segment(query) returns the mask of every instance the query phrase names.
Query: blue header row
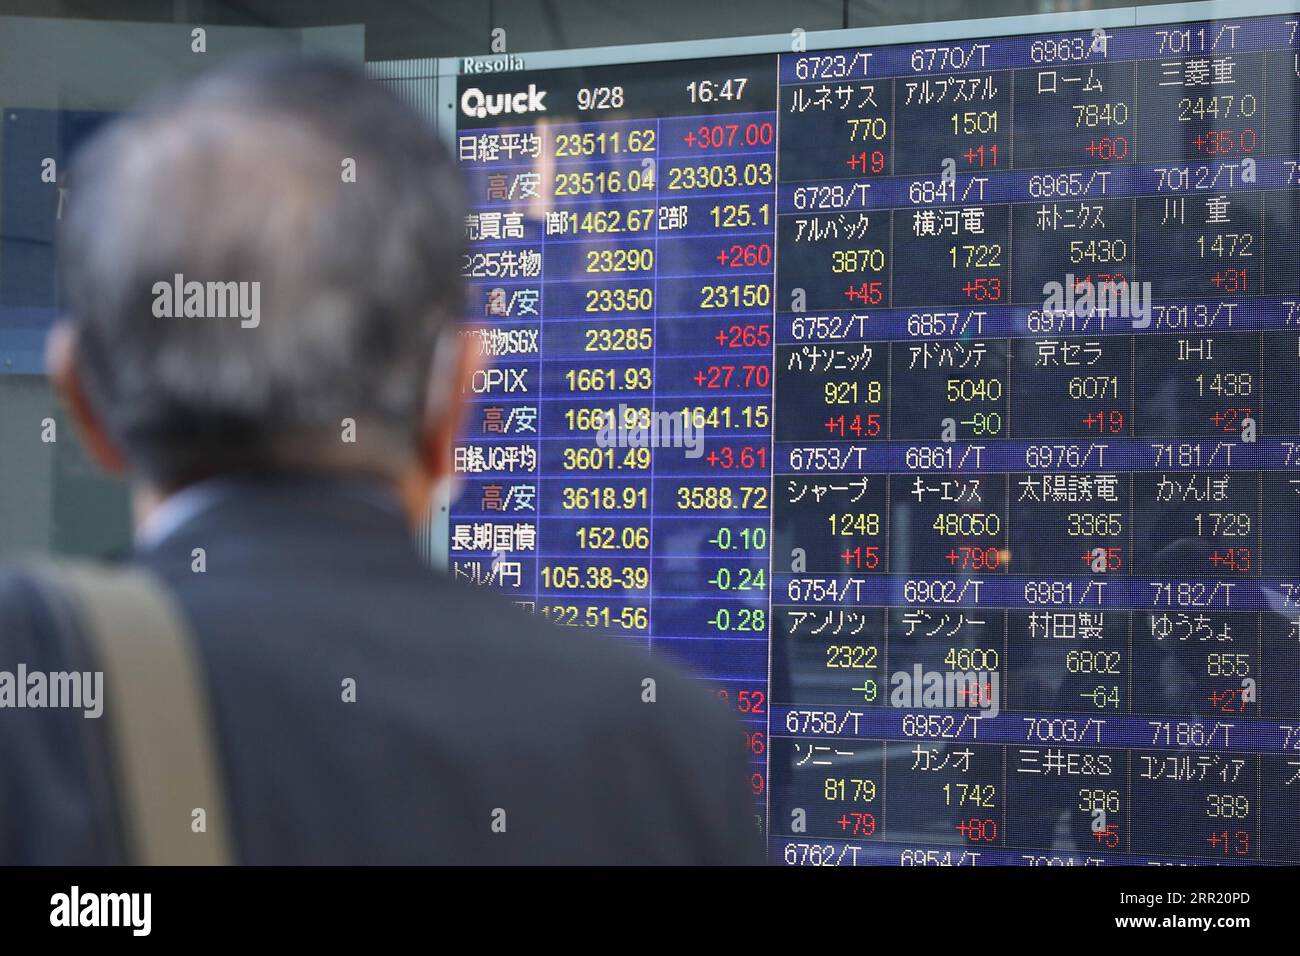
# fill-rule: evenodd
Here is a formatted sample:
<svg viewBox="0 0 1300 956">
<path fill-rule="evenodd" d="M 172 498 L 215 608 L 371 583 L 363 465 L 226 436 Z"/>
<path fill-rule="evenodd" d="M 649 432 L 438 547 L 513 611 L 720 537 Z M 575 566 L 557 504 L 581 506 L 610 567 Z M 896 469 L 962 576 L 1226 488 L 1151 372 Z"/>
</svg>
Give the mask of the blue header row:
<svg viewBox="0 0 1300 956">
<path fill-rule="evenodd" d="M 841 50 L 783 54 L 780 58 L 780 84 L 793 85 L 893 77 L 957 75 L 1009 69 L 1047 68 L 1121 61 L 1225 57 L 1233 54 L 1297 49 L 1299 14 L 1233 20 L 1193 22 L 1113 29 L 960 40 Z"/>
</svg>

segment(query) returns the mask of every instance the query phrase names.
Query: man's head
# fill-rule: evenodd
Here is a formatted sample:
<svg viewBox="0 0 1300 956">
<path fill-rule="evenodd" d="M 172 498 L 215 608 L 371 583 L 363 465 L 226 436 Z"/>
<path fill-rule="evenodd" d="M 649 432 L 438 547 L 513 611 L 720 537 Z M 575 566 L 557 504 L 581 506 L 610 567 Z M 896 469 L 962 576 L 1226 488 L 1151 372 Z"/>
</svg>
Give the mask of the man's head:
<svg viewBox="0 0 1300 956">
<path fill-rule="evenodd" d="M 50 371 L 99 461 L 157 489 L 170 490 L 222 472 L 292 469 L 362 471 L 400 482 L 445 475 L 468 356 L 453 333 L 461 308 L 462 197 L 457 172 L 427 123 L 349 65 L 305 59 L 277 58 L 251 61 L 212 73 L 113 123 L 79 153 L 69 179 L 70 193 L 61 233 L 61 289 L 68 320 L 50 337 Z"/>
</svg>

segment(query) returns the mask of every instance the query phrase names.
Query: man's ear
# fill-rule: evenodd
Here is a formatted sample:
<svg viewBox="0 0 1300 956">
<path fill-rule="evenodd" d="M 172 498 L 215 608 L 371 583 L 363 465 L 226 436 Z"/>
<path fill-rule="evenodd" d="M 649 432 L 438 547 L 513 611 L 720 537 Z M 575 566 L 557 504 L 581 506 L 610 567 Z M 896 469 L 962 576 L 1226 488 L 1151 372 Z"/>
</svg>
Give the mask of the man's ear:
<svg viewBox="0 0 1300 956">
<path fill-rule="evenodd" d="M 74 325 L 60 320 L 52 328 L 46 340 L 46 365 L 53 389 L 70 415 L 83 446 L 99 468 L 111 475 L 118 476 L 126 472 L 127 466 L 125 458 L 110 436 L 101 419 L 89 400 L 78 367 L 78 335 Z"/>
<path fill-rule="evenodd" d="M 474 375 L 486 367 L 487 359 L 480 352 L 477 336 L 452 333 L 446 334 L 440 342 L 431 371 L 420 452 L 421 463 L 429 478 L 436 481 L 452 476 L 454 472 L 453 454 L 455 442 L 460 433 L 467 404 L 466 400 Z"/>
</svg>

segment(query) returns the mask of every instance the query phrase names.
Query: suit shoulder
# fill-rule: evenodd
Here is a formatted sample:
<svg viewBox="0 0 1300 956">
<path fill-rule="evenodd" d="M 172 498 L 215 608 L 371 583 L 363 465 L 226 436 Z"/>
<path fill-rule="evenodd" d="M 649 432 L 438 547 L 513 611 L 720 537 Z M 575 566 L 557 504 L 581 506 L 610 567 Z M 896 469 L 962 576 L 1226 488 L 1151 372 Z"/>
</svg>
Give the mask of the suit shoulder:
<svg viewBox="0 0 1300 956">
<path fill-rule="evenodd" d="M 505 598 L 442 575 L 434 575 L 441 603 L 451 608 L 453 617 L 469 625 L 464 636 L 496 659 L 498 676 L 536 684 L 545 680 L 547 696 L 572 695 L 569 706 L 581 706 L 584 701 L 611 720 L 623 715 L 644 726 L 648 703 L 663 705 L 655 710 L 670 725 L 699 731 L 733 729 L 736 722 L 728 720 L 725 707 L 682 667 L 650 653 L 645 640 L 608 634 L 593 628 L 560 626 L 515 606 Z"/>
<path fill-rule="evenodd" d="M 41 642 L 39 637 L 47 628 L 48 611 L 37 585 L 29 574 L 16 566 L 0 566 L 0 663 L 7 661 L 12 663 L 16 654 L 28 654 L 27 661 Z"/>
</svg>

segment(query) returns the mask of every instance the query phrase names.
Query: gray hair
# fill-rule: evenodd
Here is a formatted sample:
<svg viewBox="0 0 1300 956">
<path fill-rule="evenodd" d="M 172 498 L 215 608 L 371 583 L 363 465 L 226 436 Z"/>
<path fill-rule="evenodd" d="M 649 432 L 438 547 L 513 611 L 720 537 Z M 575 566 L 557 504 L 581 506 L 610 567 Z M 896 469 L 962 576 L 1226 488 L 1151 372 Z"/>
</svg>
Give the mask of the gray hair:
<svg viewBox="0 0 1300 956">
<path fill-rule="evenodd" d="M 427 123 L 349 64 L 279 56 L 250 60 L 211 73 L 110 124 L 76 155 L 61 233 L 60 284 L 63 306 L 79 330 L 78 368 L 92 403 L 136 472 L 159 484 L 176 485 L 228 470 L 317 466 L 326 461 L 349 461 L 380 470 L 400 467 L 413 454 L 427 401 L 434 352 L 462 312 L 463 196 L 456 168 Z M 253 328 L 236 317 L 158 317 L 156 287 L 181 275 L 187 283 L 258 283 L 260 320 Z M 340 437 L 343 419 L 356 421 L 356 445 L 345 446 Z M 344 181 L 347 162 L 355 163 L 355 182 Z"/>
</svg>

